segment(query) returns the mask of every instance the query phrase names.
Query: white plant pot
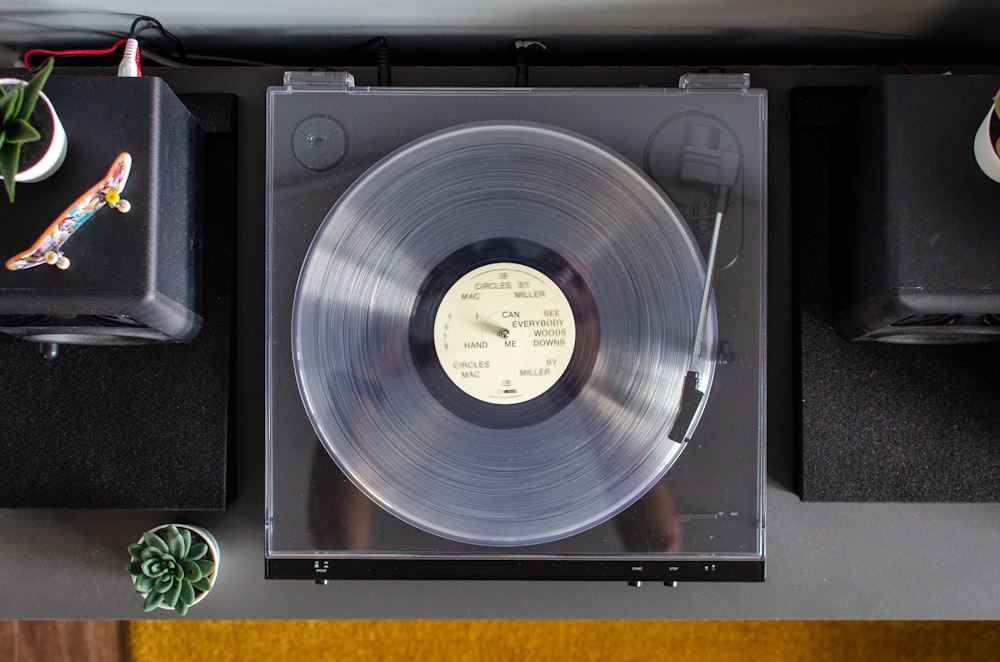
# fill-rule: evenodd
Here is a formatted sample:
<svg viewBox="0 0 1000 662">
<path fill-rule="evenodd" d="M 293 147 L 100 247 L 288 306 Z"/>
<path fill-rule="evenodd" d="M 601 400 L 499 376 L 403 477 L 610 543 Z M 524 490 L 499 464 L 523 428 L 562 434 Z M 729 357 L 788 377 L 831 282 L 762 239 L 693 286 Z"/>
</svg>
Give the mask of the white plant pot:
<svg viewBox="0 0 1000 662">
<path fill-rule="evenodd" d="M 186 528 L 199 537 L 208 545 L 209 549 L 208 556 L 211 557 L 215 564 L 215 568 L 209 579 L 210 583 L 209 589 L 198 594 L 190 606 L 192 607 L 202 601 L 214 587 L 218 577 L 221 559 L 221 551 L 217 541 L 213 535 L 207 530 L 199 526 L 187 524 L 176 524 L 175 522 L 174 526 L 179 529 Z M 164 524 L 149 530 L 154 533 L 158 533 L 166 529 L 170 524 Z M 157 608 L 171 610 L 175 610 L 171 607 L 160 603 Z M 137 542 L 142 543 L 143 540 L 141 536 Z M 133 575 L 132 580 L 134 585 L 136 579 Z"/>
<path fill-rule="evenodd" d="M 977 163 L 982 171 L 993 181 L 1000 183 L 1000 157 L 995 150 L 994 143 L 991 136 L 991 124 L 994 119 L 996 110 L 995 105 L 991 105 L 977 131 L 974 141 L 974 153 Z"/>
<path fill-rule="evenodd" d="M 51 115 L 53 122 L 52 136 L 47 149 L 41 159 L 26 169 L 20 170 L 15 177 L 15 182 L 31 183 L 41 181 L 53 175 L 61 166 L 67 153 L 68 141 L 64 127 L 53 105 L 45 93 L 41 92 L 38 100 L 43 103 Z M 15 78 L 0 78 L 0 86 L 7 86 L 26 83 L 25 81 Z M 40 109 L 36 106 L 34 113 L 38 113 Z M 0 175 L 0 180 L 4 179 Z"/>
</svg>

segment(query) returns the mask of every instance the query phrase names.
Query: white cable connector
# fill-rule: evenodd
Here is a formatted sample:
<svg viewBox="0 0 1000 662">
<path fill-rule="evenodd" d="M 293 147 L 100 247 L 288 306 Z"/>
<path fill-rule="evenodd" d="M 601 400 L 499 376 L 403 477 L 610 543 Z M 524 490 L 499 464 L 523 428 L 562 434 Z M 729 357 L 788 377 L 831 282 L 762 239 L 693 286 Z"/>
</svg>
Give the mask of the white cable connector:
<svg viewBox="0 0 1000 662">
<path fill-rule="evenodd" d="M 128 38 L 126 42 L 123 57 L 118 69 L 118 77 L 141 77 L 141 71 L 139 61 L 139 46 L 138 41 L 134 38 Z"/>
</svg>

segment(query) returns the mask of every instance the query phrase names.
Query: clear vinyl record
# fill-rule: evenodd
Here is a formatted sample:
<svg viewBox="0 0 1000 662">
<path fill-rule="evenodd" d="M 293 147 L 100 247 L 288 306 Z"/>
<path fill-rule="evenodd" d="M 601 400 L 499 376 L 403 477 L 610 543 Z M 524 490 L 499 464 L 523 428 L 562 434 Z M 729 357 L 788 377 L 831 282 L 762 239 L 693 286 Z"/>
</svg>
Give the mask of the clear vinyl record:
<svg viewBox="0 0 1000 662">
<path fill-rule="evenodd" d="M 452 540 L 490 546 L 530 545 L 564 538 L 608 520 L 638 499 L 666 473 L 684 446 L 667 436 L 679 415 L 706 275 L 703 256 L 684 220 L 659 188 L 629 161 L 588 138 L 546 125 L 511 122 L 465 124 L 426 136 L 395 151 L 362 175 L 333 207 L 315 235 L 300 272 L 293 306 L 292 341 L 294 367 L 302 400 L 319 439 L 347 477 L 377 504 L 415 527 Z M 700 388 L 707 394 L 714 372 L 716 324 L 713 299 L 698 367 Z"/>
</svg>

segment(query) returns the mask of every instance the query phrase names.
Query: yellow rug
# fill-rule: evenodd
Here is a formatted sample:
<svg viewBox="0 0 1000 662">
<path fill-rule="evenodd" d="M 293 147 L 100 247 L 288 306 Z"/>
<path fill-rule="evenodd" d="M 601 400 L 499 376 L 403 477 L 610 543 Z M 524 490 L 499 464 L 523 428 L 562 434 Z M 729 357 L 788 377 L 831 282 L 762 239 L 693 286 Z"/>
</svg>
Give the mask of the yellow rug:
<svg viewBox="0 0 1000 662">
<path fill-rule="evenodd" d="M 132 662 L 160 662 L 167 659 L 206 660 L 212 662 L 263 660 L 285 662 L 413 660 L 484 661 L 558 660 L 626 662 L 685 661 L 742 662 L 781 660 L 839 661 L 876 660 L 996 660 L 1000 649 L 1000 624 L 972 622 L 807 622 L 579 621 L 135 621 L 129 625 Z"/>
</svg>

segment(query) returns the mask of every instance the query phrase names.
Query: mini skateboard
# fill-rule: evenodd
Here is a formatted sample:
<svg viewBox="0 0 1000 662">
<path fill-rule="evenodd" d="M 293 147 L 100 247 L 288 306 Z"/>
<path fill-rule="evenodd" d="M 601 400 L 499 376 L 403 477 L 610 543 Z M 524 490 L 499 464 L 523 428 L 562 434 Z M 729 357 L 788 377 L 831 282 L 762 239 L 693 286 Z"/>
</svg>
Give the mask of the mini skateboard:
<svg viewBox="0 0 1000 662">
<path fill-rule="evenodd" d="M 105 206 L 109 205 L 122 213 L 127 213 L 132 206 L 121 195 L 130 173 L 132 158 L 128 152 L 122 152 L 117 158 L 105 176 L 97 183 L 78 198 L 61 214 L 52 222 L 29 249 L 9 259 L 5 266 L 10 270 L 21 270 L 45 264 L 52 265 L 64 270 L 70 266 L 70 260 L 63 254 L 62 246 L 91 216 Z"/>
</svg>

